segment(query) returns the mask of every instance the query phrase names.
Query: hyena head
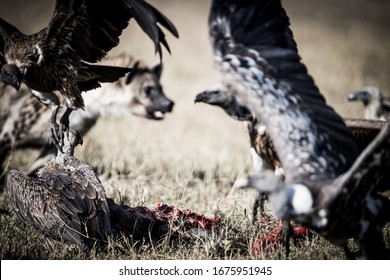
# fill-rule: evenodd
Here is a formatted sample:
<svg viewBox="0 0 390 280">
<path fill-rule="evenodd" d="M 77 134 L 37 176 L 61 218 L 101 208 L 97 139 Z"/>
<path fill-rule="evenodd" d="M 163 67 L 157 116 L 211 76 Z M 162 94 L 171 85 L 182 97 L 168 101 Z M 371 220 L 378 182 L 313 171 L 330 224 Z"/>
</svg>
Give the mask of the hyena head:
<svg viewBox="0 0 390 280">
<path fill-rule="evenodd" d="M 153 67 L 149 67 L 142 61 L 136 60 L 130 55 L 122 53 L 120 55 L 103 59 L 99 64 L 132 68 L 132 70 L 127 76 L 123 77 L 114 83 L 102 83 L 100 88 L 82 93 L 87 111 L 89 109 L 94 112 L 99 111 L 101 115 L 113 115 L 122 116 L 131 114 L 155 120 L 159 120 L 163 119 L 166 113 L 173 110 L 174 102 L 165 96 L 160 81 L 161 74 L 163 69 L 162 64 L 158 64 Z"/>
<path fill-rule="evenodd" d="M 132 97 L 129 104 L 133 114 L 151 119 L 158 120 L 164 119 L 165 113 L 172 111 L 174 105 L 173 101 L 167 98 L 160 83 L 160 79 L 163 68 L 162 64 L 160 63 L 151 68 L 145 66 L 140 61 L 136 61 L 131 66 L 133 70 L 127 75 L 125 79 L 122 79 L 122 83 L 126 83 L 123 86 L 126 92 L 128 90 L 132 92 Z"/>
</svg>

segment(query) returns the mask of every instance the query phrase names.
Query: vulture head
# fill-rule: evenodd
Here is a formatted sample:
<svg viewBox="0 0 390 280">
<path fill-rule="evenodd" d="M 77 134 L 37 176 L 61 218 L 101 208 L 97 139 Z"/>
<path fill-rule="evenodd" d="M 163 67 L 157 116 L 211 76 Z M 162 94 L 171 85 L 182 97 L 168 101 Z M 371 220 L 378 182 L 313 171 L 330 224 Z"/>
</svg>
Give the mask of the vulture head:
<svg viewBox="0 0 390 280">
<path fill-rule="evenodd" d="M 231 93 L 225 88 L 221 85 L 217 85 L 200 93 L 196 95 L 195 99 L 195 103 L 201 102 L 222 107 L 226 106 L 230 103 L 231 103 L 233 99 L 235 99 Z"/>
<path fill-rule="evenodd" d="M 361 90 L 353 92 L 348 95 L 348 101 L 361 101 L 364 105 L 365 106 L 369 105 L 372 101 L 379 101 L 380 104 L 383 98 L 383 97 L 379 89 L 375 87 L 366 87 Z"/>
<path fill-rule="evenodd" d="M 5 83 L 12 86 L 13 87 L 18 91 L 20 88 L 24 75 L 20 70 L 15 64 L 6 64 L 2 67 L 1 72 L 1 78 L 3 81 Z"/>
<path fill-rule="evenodd" d="M 195 104 L 200 102 L 215 106 L 221 107 L 228 115 L 235 119 L 242 121 L 253 121 L 253 116 L 250 110 L 245 106 L 238 102 L 231 92 L 222 85 L 217 85 L 196 95 L 195 100 Z"/>
</svg>

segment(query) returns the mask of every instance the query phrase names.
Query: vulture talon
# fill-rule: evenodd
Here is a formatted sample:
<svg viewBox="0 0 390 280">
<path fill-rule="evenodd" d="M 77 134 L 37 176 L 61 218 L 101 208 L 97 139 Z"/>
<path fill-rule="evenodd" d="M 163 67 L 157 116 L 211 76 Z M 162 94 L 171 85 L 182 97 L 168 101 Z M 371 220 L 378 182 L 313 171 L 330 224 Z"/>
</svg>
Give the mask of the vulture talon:
<svg viewBox="0 0 390 280">
<path fill-rule="evenodd" d="M 258 192 L 257 196 L 253 204 L 252 211 L 252 224 L 254 224 L 256 222 L 258 214 L 261 217 L 264 213 L 264 204 L 267 199 L 267 195 L 266 194 L 262 192 Z"/>
<path fill-rule="evenodd" d="M 70 127 L 69 117 L 71 113 L 74 110 L 67 108 L 65 112 L 62 116 L 60 120 L 60 126 L 62 127 L 63 131 L 65 131 L 69 132 L 69 125 Z"/>
<path fill-rule="evenodd" d="M 57 149 L 58 150 L 62 152 L 62 147 L 64 143 L 64 135 L 60 126 L 56 123 L 50 123 L 48 132 L 50 141 L 50 143 L 54 145 Z"/>
</svg>

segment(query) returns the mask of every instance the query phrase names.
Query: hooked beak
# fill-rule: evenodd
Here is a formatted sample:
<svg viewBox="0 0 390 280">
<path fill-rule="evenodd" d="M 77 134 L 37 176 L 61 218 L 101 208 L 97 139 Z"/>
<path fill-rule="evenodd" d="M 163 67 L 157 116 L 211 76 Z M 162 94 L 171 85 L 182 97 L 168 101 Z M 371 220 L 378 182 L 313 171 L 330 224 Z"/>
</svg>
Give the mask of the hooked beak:
<svg viewBox="0 0 390 280">
<path fill-rule="evenodd" d="M 356 101 L 361 100 L 364 104 L 368 104 L 369 103 L 369 99 L 368 95 L 366 91 L 357 91 L 349 94 L 347 98 L 349 102 L 350 101 Z"/>
<path fill-rule="evenodd" d="M 17 90 L 15 91 L 19 91 L 21 85 L 21 81 L 20 81 L 16 79 L 12 82 L 11 86 L 12 86 Z"/>
<path fill-rule="evenodd" d="M 18 91 L 19 91 L 24 75 L 16 65 L 12 64 L 7 64 L 2 67 L 1 72 L 1 78 L 3 82 L 13 87 Z"/>
<path fill-rule="evenodd" d="M 196 95 L 194 102 L 196 103 L 201 102 L 205 102 L 207 99 L 208 95 L 207 91 L 203 91 L 205 92 L 202 92 Z"/>
</svg>

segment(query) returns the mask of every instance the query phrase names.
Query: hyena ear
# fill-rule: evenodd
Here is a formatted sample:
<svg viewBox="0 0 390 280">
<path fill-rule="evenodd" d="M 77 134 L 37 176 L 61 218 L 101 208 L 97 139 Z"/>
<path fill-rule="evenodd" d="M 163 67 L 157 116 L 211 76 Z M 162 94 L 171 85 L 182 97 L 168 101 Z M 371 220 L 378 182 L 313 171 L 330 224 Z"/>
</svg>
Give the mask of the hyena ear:
<svg viewBox="0 0 390 280">
<path fill-rule="evenodd" d="M 126 85 L 130 84 L 134 78 L 138 74 L 139 70 L 139 65 L 140 61 L 138 60 L 136 61 L 135 61 L 133 65 L 129 66 L 132 68 L 131 72 L 127 75 L 126 80 Z"/>
<path fill-rule="evenodd" d="M 163 68 L 163 67 L 162 63 L 160 63 L 156 65 L 152 68 L 152 71 L 158 78 L 160 80 Z"/>
</svg>

